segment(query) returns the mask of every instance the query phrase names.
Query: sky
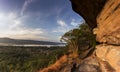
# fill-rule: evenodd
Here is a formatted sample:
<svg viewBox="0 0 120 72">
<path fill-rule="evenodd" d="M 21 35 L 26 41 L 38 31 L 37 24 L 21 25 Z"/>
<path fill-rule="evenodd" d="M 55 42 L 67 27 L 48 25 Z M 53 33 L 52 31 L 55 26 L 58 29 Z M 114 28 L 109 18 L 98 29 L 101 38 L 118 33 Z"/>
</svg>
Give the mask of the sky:
<svg viewBox="0 0 120 72">
<path fill-rule="evenodd" d="M 34 40 L 51 41 L 58 42 L 60 41 L 60 37 L 66 32 L 70 30 L 79 26 L 83 21 L 82 17 L 80 16 L 72 10 L 71 4 L 69 0 L 0 0 L 0 37 L 7 37 L 17 39 L 27 39 Z"/>
</svg>

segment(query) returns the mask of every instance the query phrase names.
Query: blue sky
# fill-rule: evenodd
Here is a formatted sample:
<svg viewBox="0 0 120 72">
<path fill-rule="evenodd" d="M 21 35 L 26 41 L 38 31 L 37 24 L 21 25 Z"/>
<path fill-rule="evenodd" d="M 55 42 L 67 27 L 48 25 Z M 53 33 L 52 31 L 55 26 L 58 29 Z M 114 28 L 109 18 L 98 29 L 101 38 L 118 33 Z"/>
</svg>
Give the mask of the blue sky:
<svg viewBox="0 0 120 72">
<path fill-rule="evenodd" d="M 60 38 L 63 34 L 71 29 L 75 28 L 76 27 L 80 24 L 82 23 L 83 19 L 77 14 L 72 10 L 71 5 L 69 0 L 0 0 L 0 35 L 1 33 L 0 37 L 8 37 L 18 39 L 26 39 L 37 40 L 52 41 L 56 41 L 58 42 Z"/>
</svg>

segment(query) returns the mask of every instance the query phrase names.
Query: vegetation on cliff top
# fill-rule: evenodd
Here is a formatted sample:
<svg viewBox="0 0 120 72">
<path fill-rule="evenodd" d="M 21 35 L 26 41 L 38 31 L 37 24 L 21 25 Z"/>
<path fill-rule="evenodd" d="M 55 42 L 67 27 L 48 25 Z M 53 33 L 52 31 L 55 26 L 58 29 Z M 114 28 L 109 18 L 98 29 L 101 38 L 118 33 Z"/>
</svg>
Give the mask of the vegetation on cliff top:
<svg viewBox="0 0 120 72">
<path fill-rule="evenodd" d="M 67 32 L 61 37 L 61 41 L 63 41 L 67 43 L 66 47 L 68 51 L 68 52 L 67 54 L 63 56 L 52 65 L 51 65 L 47 68 L 45 68 L 39 72 L 60 72 L 58 71 L 62 72 L 66 72 L 66 68 L 65 71 L 64 68 L 68 67 L 69 69 L 69 71 L 71 71 L 69 67 L 75 63 L 79 64 L 81 62 L 81 58 L 82 59 L 86 57 L 91 54 L 91 51 L 93 51 L 95 47 L 96 41 L 95 42 L 95 37 L 92 33 L 92 32 L 89 27 L 86 23 L 85 23 L 81 25 L 77 28 L 71 30 Z M 62 69 L 63 71 L 61 71 Z"/>
<path fill-rule="evenodd" d="M 70 53 L 73 53 L 73 55 L 77 55 L 82 53 L 80 52 L 84 52 L 86 49 L 93 48 L 94 48 L 95 44 L 96 44 L 95 37 L 89 27 L 86 23 L 81 24 L 78 28 L 76 28 L 71 30 L 67 32 L 62 36 L 61 40 L 66 42 L 67 43 L 67 47 L 68 47 Z"/>
</svg>

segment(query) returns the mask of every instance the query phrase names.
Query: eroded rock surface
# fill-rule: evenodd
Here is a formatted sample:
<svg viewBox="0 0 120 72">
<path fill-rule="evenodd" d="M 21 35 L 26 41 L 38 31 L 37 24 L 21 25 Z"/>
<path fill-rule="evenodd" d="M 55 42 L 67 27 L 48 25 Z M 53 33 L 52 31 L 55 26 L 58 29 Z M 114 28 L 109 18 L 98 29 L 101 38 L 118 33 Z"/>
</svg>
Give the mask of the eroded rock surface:
<svg viewBox="0 0 120 72">
<path fill-rule="evenodd" d="M 83 61 L 82 59 L 81 62 L 77 62 L 79 61 L 77 59 L 69 60 L 70 61 L 73 63 L 68 63 L 63 67 L 62 68 L 60 71 L 61 72 L 101 72 L 101 70 L 99 64 L 99 63 L 96 58 L 93 57 L 95 56 L 91 56 L 87 58 L 86 57 Z"/>
<path fill-rule="evenodd" d="M 108 1 L 105 5 L 101 12 L 97 18 L 97 26 L 98 30 L 96 36 L 97 34 L 97 40 L 100 42 L 106 42 L 107 44 L 111 44 L 120 45 L 120 0 L 108 0 Z"/>
<path fill-rule="evenodd" d="M 96 51 L 96 56 L 100 58 L 100 60 L 101 58 L 103 62 L 104 61 L 108 62 L 111 66 L 112 67 L 117 71 L 120 71 L 120 46 L 107 45 L 103 44 L 101 45 L 99 45 L 95 48 L 97 48 Z"/>
<path fill-rule="evenodd" d="M 88 23 L 90 27 L 94 28 L 98 25 L 97 24 L 96 18 L 101 11 L 106 1 L 107 0 L 69 0 L 71 1 L 73 10 L 82 16 L 86 21 Z"/>
<path fill-rule="evenodd" d="M 71 1 L 73 10 L 82 16 L 93 30 L 94 34 L 96 34 L 96 40 L 101 44 L 96 47 L 97 48 L 95 53 L 98 58 L 100 66 L 102 72 L 120 72 L 120 0 L 69 0 Z"/>
<path fill-rule="evenodd" d="M 108 1 L 104 0 L 71 0 L 72 4 L 73 10 L 79 14 L 84 18 L 91 28 L 95 28 L 96 26 L 97 30 L 96 33 L 97 41 L 101 42 L 102 43 L 104 42 L 105 43 L 119 45 L 120 45 L 120 0 L 106 0 Z"/>
</svg>

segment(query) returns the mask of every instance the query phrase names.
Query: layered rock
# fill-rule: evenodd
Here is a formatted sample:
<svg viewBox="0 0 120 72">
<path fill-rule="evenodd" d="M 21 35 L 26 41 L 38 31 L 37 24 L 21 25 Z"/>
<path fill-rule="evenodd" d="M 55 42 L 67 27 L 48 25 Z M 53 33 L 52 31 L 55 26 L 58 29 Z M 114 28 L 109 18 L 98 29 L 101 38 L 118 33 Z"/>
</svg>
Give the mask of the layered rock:
<svg viewBox="0 0 120 72">
<path fill-rule="evenodd" d="M 101 44 L 97 46 L 96 47 L 96 57 L 98 57 L 100 65 L 102 72 L 119 72 L 120 70 L 120 0 L 71 0 L 73 10 L 82 16 L 93 30 L 94 34 L 96 34 L 96 40 Z"/>
<path fill-rule="evenodd" d="M 97 39 L 99 42 L 103 42 L 107 43 L 112 44 L 120 45 L 120 21 L 119 23 L 120 19 L 120 0 L 106 0 L 108 1 L 104 0 L 71 0 L 72 4 L 73 10 L 79 14 L 84 18 L 91 28 L 95 28 L 96 31 Z M 94 27 L 98 27 L 96 28 Z"/>
<path fill-rule="evenodd" d="M 97 27 L 98 29 L 96 34 L 97 36 L 97 40 L 100 42 L 104 42 L 108 44 L 120 45 L 120 0 L 108 0 L 108 2 L 107 2 L 102 10 L 102 11 L 97 18 Z"/>
</svg>

